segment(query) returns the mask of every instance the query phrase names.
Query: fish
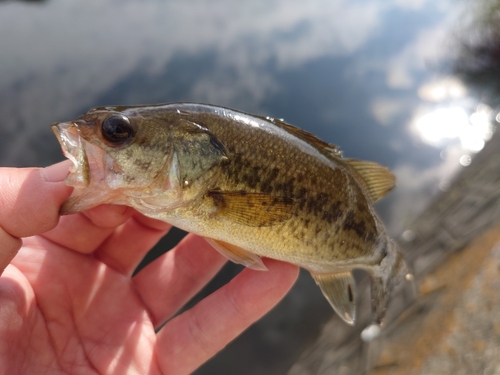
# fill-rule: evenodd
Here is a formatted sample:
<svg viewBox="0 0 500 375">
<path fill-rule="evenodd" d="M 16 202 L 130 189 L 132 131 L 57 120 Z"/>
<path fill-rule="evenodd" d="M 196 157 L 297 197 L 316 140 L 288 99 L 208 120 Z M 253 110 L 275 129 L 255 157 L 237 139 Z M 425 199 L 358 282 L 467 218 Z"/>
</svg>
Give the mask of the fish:
<svg viewBox="0 0 500 375">
<path fill-rule="evenodd" d="M 126 205 L 149 217 L 167 222 L 184 230 L 205 237 L 212 246 L 230 260 L 256 270 L 267 270 L 261 256 L 294 264 L 308 270 L 335 312 L 350 326 L 356 322 L 356 284 L 352 271 L 357 268 L 366 271 L 371 277 L 372 314 L 374 323 L 382 323 L 392 290 L 410 275 L 401 253 L 389 235 L 372 205 L 395 186 L 395 178 L 389 169 L 374 162 L 345 158 L 337 146 L 324 142 L 312 134 L 279 119 L 253 115 L 223 107 L 192 103 L 173 103 L 149 105 L 96 107 L 72 121 L 53 124 L 51 128 L 58 140 L 65 156 L 73 162 L 65 182 L 75 189 L 61 208 L 61 214 L 73 214 L 104 204 Z"/>
</svg>

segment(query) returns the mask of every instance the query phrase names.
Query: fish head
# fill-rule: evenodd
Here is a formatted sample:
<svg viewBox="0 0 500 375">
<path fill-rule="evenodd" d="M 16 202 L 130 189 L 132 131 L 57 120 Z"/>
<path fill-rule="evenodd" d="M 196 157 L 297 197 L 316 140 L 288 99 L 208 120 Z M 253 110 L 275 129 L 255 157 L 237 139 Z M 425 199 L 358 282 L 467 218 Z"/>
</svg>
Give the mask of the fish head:
<svg viewBox="0 0 500 375">
<path fill-rule="evenodd" d="M 53 124 L 51 128 L 58 140 L 65 156 L 73 162 L 70 172 L 65 181 L 69 185 L 75 187 L 72 196 L 62 207 L 61 212 L 67 214 L 82 211 L 103 203 L 126 204 L 130 205 L 130 200 L 134 198 L 155 196 L 168 189 L 168 171 L 173 149 L 169 137 L 168 127 L 156 126 L 154 118 L 146 118 L 133 113 L 105 108 L 96 108 L 72 121 Z"/>
<path fill-rule="evenodd" d="M 207 182 L 213 180 L 215 167 L 227 159 L 223 146 L 208 130 L 175 111 L 159 111 L 154 109 L 137 107 L 98 107 L 89 111 L 75 120 L 53 124 L 52 129 L 61 145 L 64 155 L 73 162 L 70 172 L 65 181 L 69 185 L 74 187 L 73 193 L 61 209 L 62 214 L 76 213 L 104 203 L 121 204 L 133 207 L 146 214 L 152 211 L 161 211 L 179 204 L 200 195 Z"/>
</svg>

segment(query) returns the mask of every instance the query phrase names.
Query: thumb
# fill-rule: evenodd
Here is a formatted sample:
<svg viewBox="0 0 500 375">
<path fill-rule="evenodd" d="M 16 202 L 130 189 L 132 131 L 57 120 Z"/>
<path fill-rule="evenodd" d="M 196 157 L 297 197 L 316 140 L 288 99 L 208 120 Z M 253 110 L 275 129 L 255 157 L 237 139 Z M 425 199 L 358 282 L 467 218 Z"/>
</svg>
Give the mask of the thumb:
<svg viewBox="0 0 500 375">
<path fill-rule="evenodd" d="M 22 243 L 21 238 L 43 233 L 53 228 L 58 224 L 59 210 L 61 206 L 71 193 L 72 189 L 63 182 L 68 172 L 71 161 L 65 161 L 45 168 L 0 168 L 0 274 L 5 269 L 20 248 Z"/>
</svg>

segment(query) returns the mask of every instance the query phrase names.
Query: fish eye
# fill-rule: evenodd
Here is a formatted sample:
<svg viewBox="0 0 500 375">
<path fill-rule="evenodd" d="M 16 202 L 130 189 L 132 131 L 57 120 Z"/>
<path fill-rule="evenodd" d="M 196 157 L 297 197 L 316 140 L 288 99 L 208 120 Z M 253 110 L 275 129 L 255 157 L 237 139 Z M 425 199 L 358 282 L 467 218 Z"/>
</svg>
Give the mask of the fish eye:
<svg viewBox="0 0 500 375">
<path fill-rule="evenodd" d="M 122 115 L 113 115 L 106 118 L 102 123 L 101 131 L 104 138 L 113 145 L 121 145 L 128 141 L 136 133 L 132 127 L 128 118 Z"/>
</svg>

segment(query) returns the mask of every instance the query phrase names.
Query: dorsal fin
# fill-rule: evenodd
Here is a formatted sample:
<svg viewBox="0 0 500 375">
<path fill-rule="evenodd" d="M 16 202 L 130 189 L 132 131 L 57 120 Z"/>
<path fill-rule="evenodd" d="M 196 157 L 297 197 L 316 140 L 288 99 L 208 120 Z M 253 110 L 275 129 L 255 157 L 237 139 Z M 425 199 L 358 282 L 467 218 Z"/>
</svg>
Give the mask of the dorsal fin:
<svg viewBox="0 0 500 375">
<path fill-rule="evenodd" d="M 389 169 L 377 163 L 368 161 L 363 161 L 355 159 L 342 159 L 342 153 L 336 145 L 327 143 L 310 133 L 301 129 L 291 125 L 280 119 L 276 119 L 268 117 L 259 117 L 271 122 L 275 125 L 294 135 L 312 146 L 328 158 L 338 162 L 340 159 L 355 169 L 360 176 L 373 202 L 377 201 L 390 191 L 395 185 L 395 177 Z"/>
<path fill-rule="evenodd" d="M 363 161 L 355 159 L 343 159 L 347 164 L 354 168 L 361 177 L 366 186 L 369 194 L 373 201 L 374 202 L 381 198 L 395 186 L 395 177 L 389 169 L 375 162 L 367 161 Z"/>
<path fill-rule="evenodd" d="M 259 117 L 271 122 L 277 126 L 283 129 L 301 139 L 320 151 L 323 154 L 329 158 L 341 158 L 343 154 L 339 150 L 338 146 L 325 142 L 314 135 L 297 127 L 291 125 L 280 119 L 276 119 L 268 117 Z"/>
</svg>

